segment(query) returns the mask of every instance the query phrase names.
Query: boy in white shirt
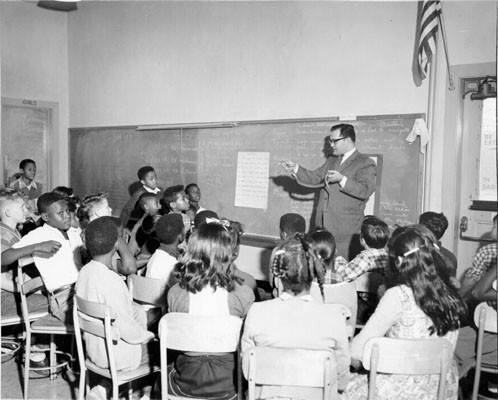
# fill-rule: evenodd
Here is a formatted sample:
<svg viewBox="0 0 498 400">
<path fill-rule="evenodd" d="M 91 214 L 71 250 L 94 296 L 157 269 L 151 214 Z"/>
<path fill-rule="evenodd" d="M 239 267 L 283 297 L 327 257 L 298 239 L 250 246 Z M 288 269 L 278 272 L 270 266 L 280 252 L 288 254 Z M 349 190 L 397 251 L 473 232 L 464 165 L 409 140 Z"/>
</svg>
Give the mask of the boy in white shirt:
<svg viewBox="0 0 498 400">
<path fill-rule="evenodd" d="M 172 213 L 161 217 L 156 223 L 155 232 L 161 242 L 159 248 L 154 252 L 147 265 L 146 276 L 152 278 L 166 280 L 171 287 L 174 283 L 174 278 L 172 273 L 179 257 L 178 245 L 183 241 L 185 236 L 184 225 L 181 215 Z"/>
<path fill-rule="evenodd" d="M 72 231 L 68 231 L 71 226 L 71 218 L 67 204 L 63 196 L 57 193 L 50 192 L 41 195 L 37 202 L 38 210 L 42 219 L 46 224 L 30 232 L 4 253 L 7 258 L 17 249 L 51 240 L 60 243 L 60 247 L 54 254 L 48 255 L 34 251 L 32 254 L 34 262 L 43 280 L 49 296 L 50 313 L 63 322 L 72 323 L 72 308 L 74 289 L 74 283 L 76 282 L 81 265 L 80 247 L 82 243 L 80 236 Z"/>
<path fill-rule="evenodd" d="M 134 370 L 140 366 L 150 365 L 152 355 L 158 350 L 150 348 L 147 343 L 154 338 L 154 334 L 146 329 L 146 317 L 143 308 L 134 306 L 125 283 L 120 276 L 112 260 L 118 245 L 118 230 L 111 217 L 103 216 L 92 221 L 85 230 L 85 243 L 93 259 L 83 267 L 77 281 L 76 288 L 77 295 L 86 300 L 107 305 L 116 313 L 116 319 L 114 325 L 119 329 L 120 337 L 114 344 L 115 363 L 118 371 L 127 370 Z M 94 364 L 101 368 L 109 368 L 106 352 L 107 345 L 104 339 L 91 335 L 85 335 L 85 341 L 88 357 Z M 91 390 L 87 398 L 108 398 L 109 393 L 106 393 L 107 384 L 103 380 Z M 146 390 L 150 393 L 150 386 Z"/>
</svg>

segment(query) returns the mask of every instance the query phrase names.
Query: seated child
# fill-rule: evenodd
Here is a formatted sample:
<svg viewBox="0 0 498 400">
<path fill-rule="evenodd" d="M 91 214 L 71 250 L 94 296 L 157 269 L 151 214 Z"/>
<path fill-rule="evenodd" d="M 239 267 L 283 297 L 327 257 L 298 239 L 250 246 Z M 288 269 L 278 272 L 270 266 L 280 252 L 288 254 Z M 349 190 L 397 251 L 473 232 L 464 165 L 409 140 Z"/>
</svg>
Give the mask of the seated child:
<svg viewBox="0 0 498 400">
<path fill-rule="evenodd" d="M 58 250 L 61 246 L 59 242 L 51 240 L 33 244 L 11 252 L 10 257 L 5 255 L 5 251 L 9 249 L 16 243 L 21 240 L 21 236 L 16 227 L 24 222 L 28 213 L 23 196 L 17 190 L 10 188 L 0 188 L 0 231 L 2 260 L 1 285 L 1 312 L 3 316 L 19 315 L 18 308 L 18 303 L 21 299 L 17 299 L 14 293 L 19 291 L 15 281 L 15 275 L 16 261 L 21 258 L 29 256 L 35 253 L 49 257 Z M 28 307 L 30 311 L 47 310 L 48 306 L 47 300 L 45 296 L 35 294 L 28 297 Z"/>
<path fill-rule="evenodd" d="M 445 338 L 455 346 L 461 321 L 465 314 L 465 306 L 454 287 L 450 286 L 439 275 L 438 271 L 441 267 L 437 263 L 444 263 L 431 232 L 427 230 L 428 236 L 424 231 L 417 228 L 407 227 L 390 242 L 389 252 L 391 264 L 389 268 L 394 277 L 394 286 L 386 291 L 375 311 L 362 330 L 351 342 L 351 350 L 352 366 L 360 366 L 365 344 L 370 338 L 384 336 L 392 338 L 411 339 Z M 426 375 L 378 374 L 376 392 L 377 398 L 402 399 L 436 399 L 439 383 L 439 375 Z M 343 395 L 349 399 L 366 398 L 368 389 L 368 374 L 360 373 L 353 375 Z M 452 364 L 446 377 L 446 399 L 456 400 L 458 395 L 458 384 L 456 363 Z"/>
<path fill-rule="evenodd" d="M 71 230 L 77 230 L 81 235 L 81 230 L 79 222 L 76 213 L 81 203 L 79 197 L 75 195 L 73 189 L 68 187 L 62 186 L 58 186 L 51 191 L 63 195 L 68 205 L 69 211 L 71 215 Z"/>
<path fill-rule="evenodd" d="M 169 287 L 176 283 L 176 279 L 172 273 L 180 255 L 178 246 L 184 239 L 184 226 L 182 218 L 179 214 L 168 214 L 161 217 L 156 224 L 155 230 L 160 242 L 159 248 L 153 254 L 147 264 L 146 277 L 165 280 L 169 282 Z"/>
<path fill-rule="evenodd" d="M 204 210 L 200 211 L 195 215 L 193 227 L 194 230 L 198 229 L 198 227 L 202 224 L 206 222 L 206 220 L 213 219 L 219 219 L 219 217 L 216 212 L 215 212 L 211 210 Z"/>
<path fill-rule="evenodd" d="M 250 288 L 240 284 L 230 271 L 231 261 L 231 241 L 228 231 L 219 223 L 203 223 L 191 236 L 186 253 L 181 258 L 175 269 L 179 282 L 170 289 L 167 296 L 169 312 L 181 312 L 199 315 L 231 315 L 244 318 L 254 300 L 254 295 Z M 236 399 L 235 364 L 234 354 L 204 355 L 180 354 L 173 365 L 168 366 L 168 390 L 170 394 L 206 399 Z"/>
<path fill-rule="evenodd" d="M 190 205 L 188 196 L 187 196 L 182 185 L 177 185 L 170 187 L 166 188 L 163 194 L 163 203 L 167 208 L 167 212 L 172 213 L 180 214 L 182 216 L 185 227 L 185 233 L 187 234 L 190 232 L 191 226 L 190 218 L 185 213 L 189 208 Z"/>
<path fill-rule="evenodd" d="M 266 346 L 290 348 L 334 350 L 338 368 L 333 374 L 337 376 L 338 390 L 343 390 L 348 383 L 350 358 L 345 316 L 341 312 L 340 305 L 318 303 L 310 295 L 310 287 L 314 277 L 323 276 L 323 265 L 318 258 L 312 239 L 307 234 L 296 234 L 277 246 L 272 265 L 273 275 L 281 280 L 285 291 L 274 299 L 253 304 L 247 315 L 241 341 L 241 350 L 243 354 L 255 346 Z M 258 388 L 262 392 L 256 394 L 256 398 L 286 398 L 311 400 L 323 397 L 323 390 L 319 388 L 307 388 L 292 386 L 263 386 Z M 244 364 L 244 372 L 247 378 L 247 366 Z"/>
<path fill-rule="evenodd" d="M 195 214 L 206 209 L 199 205 L 199 203 L 201 198 L 201 192 L 199 186 L 195 183 L 190 183 L 185 187 L 185 191 L 188 196 L 189 196 L 190 206 L 191 209 L 195 210 Z"/>
<path fill-rule="evenodd" d="M 292 236 L 296 233 L 305 233 L 306 228 L 306 224 L 304 219 L 301 215 L 294 213 L 288 213 L 281 216 L 279 223 L 279 227 L 280 235 L 281 240 L 284 240 Z"/>
<path fill-rule="evenodd" d="M 137 204 L 138 200 L 143 193 L 148 192 L 155 194 L 160 193 L 162 189 L 157 186 L 157 176 L 153 167 L 149 166 L 144 166 L 139 169 L 137 173 L 138 178 L 142 186 L 134 192 L 123 208 L 121 212 L 120 218 L 125 228 L 132 229 L 134 225 L 142 216 L 143 212 Z"/>
<path fill-rule="evenodd" d="M 240 239 L 244 232 L 242 226 L 240 222 L 223 219 L 219 223 L 225 226 L 231 238 L 232 250 L 232 265 L 231 267 L 233 275 L 240 280 L 240 282 L 249 287 L 253 292 L 255 296 L 256 301 L 260 300 L 256 281 L 253 276 L 248 273 L 241 270 L 236 266 L 235 261 L 238 256 L 240 248 Z"/>
<path fill-rule="evenodd" d="M 109 205 L 107 193 L 99 193 L 97 194 L 89 195 L 84 198 L 77 214 L 81 227 L 84 230 L 91 221 L 103 216 L 112 216 L 112 209 Z M 137 269 L 135 258 L 128 248 L 127 244 L 124 240 L 122 234 L 118 238 L 118 247 L 117 252 L 113 260 L 119 272 L 123 275 L 127 275 L 135 273 Z"/>
<path fill-rule="evenodd" d="M 153 339 L 154 335 L 146 329 L 146 319 L 145 312 L 142 307 L 134 306 L 125 283 L 119 275 L 112 263 L 112 257 L 118 245 L 118 231 L 115 224 L 110 217 L 101 217 L 91 221 L 85 230 L 85 243 L 93 259 L 82 268 L 76 284 L 76 294 L 86 300 L 108 305 L 117 315 L 114 325 L 119 329 L 120 339 L 114 343 L 114 351 L 117 370 L 134 370 L 140 366 L 150 363 L 150 354 L 146 343 Z M 94 364 L 101 368 L 108 368 L 106 344 L 104 339 L 91 335 L 84 336 L 88 357 Z M 91 395 L 104 391 L 102 385 L 92 388 Z"/>
<path fill-rule="evenodd" d="M 292 236 L 296 233 L 304 233 L 306 229 L 306 224 L 304 219 L 301 215 L 294 213 L 288 213 L 281 216 L 279 223 L 280 239 L 284 240 Z M 273 297 L 277 297 L 281 292 L 283 288 L 281 284 L 278 279 L 274 279 L 272 273 L 271 265 L 273 264 L 274 253 L 276 250 L 274 249 L 270 257 L 269 280 L 270 285 L 275 288 L 273 291 Z"/>
<path fill-rule="evenodd" d="M 439 213 L 428 211 L 429 212 L 422 213 L 419 217 L 419 224 L 426 226 L 429 230 L 433 233 L 437 240 L 437 245 L 439 246 L 441 255 L 447 263 L 450 268 L 452 272 L 451 276 L 455 277 L 457 270 L 457 259 L 455 255 L 449 250 L 442 246 L 440 240 L 448 227 L 448 220 L 443 213 Z"/>
<path fill-rule="evenodd" d="M 461 387 L 465 398 L 466 393 L 471 391 L 473 383 L 474 374 L 467 374 L 476 364 L 477 332 L 476 326 L 473 323 L 472 326 L 465 326 L 460 328 L 457 343 L 455 349 L 455 359 L 458 363 L 459 373 L 461 380 Z M 472 296 L 476 303 L 486 302 L 494 308 L 496 317 L 496 305 L 497 293 L 496 291 L 497 267 L 496 262 L 481 278 L 476 284 L 472 291 Z M 485 365 L 498 365 L 498 346 L 496 333 L 484 331 L 482 341 L 482 363 Z M 484 398 L 496 398 L 496 394 L 489 393 L 488 387 L 487 376 L 482 372 L 479 391 L 479 399 Z M 493 281 L 495 285 L 493 289 Z M 486 312 L 492 312 L 491 310 Z"/>
<path fill-rule="evenodd" d="M 71 224 L 71 219 L 67 203 L 60 194 L 51 192 L 40 195 L 37 204 L 40 215 L 45 224 L 29 233 L 12 246 L 5 254 L 8 258 L 18 249 L 50 240 L 60 243 L 50 257 L 45 254 L 41 254 L 36 251 L 32 253 L 35 264 L 42 278 L 49 296 L 50 311 L 52 315 L 64 322 L 72 323 L 72 308 L 74 289 L 74 283 L 76 282 L 81 264 L 80 248 L 82 244 L 81 237 L 74 232 L 69 231 Z"/>
<path fill-rule="evenodd" d="M 461 283 L 461 287 L 459 290 L 461 296 L 465 298 L 470 297 L 472 290 L 476 284 L 489 269 L 497 263 L 497 245 L 496 241 L 497 237 L 497 221 L 498 215 L 495 215 L 493 219 L 493 228 L 491 232 L 491 239 L 496 242 L 484 246 L 479 249 L 473 259 L 472 266 L 466 270 Z"/>
<path fill-rule="evenodd" d="M 360 242 L 364 250 L 351 261 L 344 265 L 339 266 L 336 272 L 341 276 L 343 280 L 350 281 L 354 280 L 366 272 L 372 271 L 376 271 L 384 274 L 388 261 L 388 254 L 385 247 L 389 238 L 390 233 L 387 224 L 375 216 L 368 216 L 363 219 L 361 229 Z"/>
<path fill-rule="evenodd" d="M 37 200 L 43 192 L 41 183 L 35 181 L 36 171 L 36 164 L 34 160 L 30 159 L 23 159 L 19 165 L 21 176 L 10 185 L 13 188 L 21 192 L 27 201 L 29 208 L 30 213 L 36 213 L 36 204 Z"/>
<path fill-rule="evenodd" d="M 336 250 L 335 237 L 327 230 L 322 228 L 314 231 L 309 235 L 314 242 L 314 245 L 319 259 L 324 263 L 325 273 L 323 280 L 323 284 L 335 284 L 343 281 L 342 277 L 334 272 L 348 262 L 341 256 L 336 256 Z"/>
<path fill-rule="evenodd" d="M 138 203 L 144 214 L 133 227 L 131 231 L 128 246 L 130 250 L 134 255 L 138 255 L 143 249 L 142 248 L 149 238 L 151 229 L 147 228 L 152 220 L 155 225 L 155 223 L 159 217 L 158 215 L 161 209 L 160 201 L 157 195 L 149 192 L 145 192 L 139 197 Z M 146 218 L 148 219 L 145 224 L 145 230 L 143 225 Z"/>
</svg>

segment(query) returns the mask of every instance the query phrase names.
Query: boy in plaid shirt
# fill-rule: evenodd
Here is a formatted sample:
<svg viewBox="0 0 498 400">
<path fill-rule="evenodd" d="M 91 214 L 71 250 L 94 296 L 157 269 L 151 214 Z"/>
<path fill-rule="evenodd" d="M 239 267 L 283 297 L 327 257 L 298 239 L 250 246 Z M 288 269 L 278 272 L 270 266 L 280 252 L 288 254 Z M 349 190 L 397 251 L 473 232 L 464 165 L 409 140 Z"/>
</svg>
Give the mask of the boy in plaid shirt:
<svg viewBox="0 0 498 400">
<path fill-rule="evenodd" d="M 379 272 L 383 274 L 388 264 L 388 254 L 386 249 L 386 245 L 390 234 L 388 226 L 385 222 L 374 216 L 366 216 L 363 221 L 361 228 L 360 242 L 364 250 L 351 261 L 340 265 L 336 265 L 336 273 L 340 275 L 344 281 L 353 281 L 366 272 L 373 271 Z"/>
<path fill-rule="evenodd" d="M 497 245 L 496 241 L 497 237 L 497 219 L 498 215 L 495 215 L 493 219 L 493 229 L 491 233 L 491 238 L 494 242 L 480 248 L 474 257 L 471 268 L 467 269 L 461 283 L 461 287 L 459 291 L 461 296 L 465 297 L 469 296 L 475 285 L 481 278 L 492 266 L 496 266 L 497 260 Z"/>
</svg>

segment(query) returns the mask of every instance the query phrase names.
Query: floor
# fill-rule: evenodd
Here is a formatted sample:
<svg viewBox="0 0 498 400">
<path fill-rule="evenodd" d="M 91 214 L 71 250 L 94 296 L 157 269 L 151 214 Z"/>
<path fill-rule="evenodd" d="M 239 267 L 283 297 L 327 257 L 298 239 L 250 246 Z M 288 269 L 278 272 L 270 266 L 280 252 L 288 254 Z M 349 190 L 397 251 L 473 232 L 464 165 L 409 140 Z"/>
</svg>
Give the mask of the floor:
<svg viewBox="0 0 498 400">
<path fill-rule="evenodd" d="M 72 383 L 66 373 L 58 373 L 56 379 L 51 380 L 47 377 L 32 371 L 30 376 L 28 393 L 30 399 L 63 399 L 65 400 L 78 398 L 79 373 L 75 372 L 72 376 Z M 19 357 L 15 357 L 8 359 L 2 355 L 2 361 L 0 369 L 1 378 L 0 399 L 23 399 L 23 375 L 24 367 L 19 361 Z M 143 393 L 141 388 L 147 384 L 152 384 L 156 377 L 151 377 L 135 381 L 133 386 L 134 390 L 132 400 L 138 400 L 142 397 Z M 127 386 L 120 386 L 120 399 L 127 399 Z M 95 383 L 94 376 L 90 383 L 92 387 Z"/>
<path fill-rule="evenodd" d="M 65 380 L 59 374 L 56 379 L 52 381 L 45 377 L 42 377 L 33 373 L 29 383 L 29 395 L 30 399 L 76 399 L 78 391 L 77 388 L 77 383 L 71 384 Z M 23 399 L 23 368 L 14 358 L 1 364 L 1 399 Z"/>
</svg>

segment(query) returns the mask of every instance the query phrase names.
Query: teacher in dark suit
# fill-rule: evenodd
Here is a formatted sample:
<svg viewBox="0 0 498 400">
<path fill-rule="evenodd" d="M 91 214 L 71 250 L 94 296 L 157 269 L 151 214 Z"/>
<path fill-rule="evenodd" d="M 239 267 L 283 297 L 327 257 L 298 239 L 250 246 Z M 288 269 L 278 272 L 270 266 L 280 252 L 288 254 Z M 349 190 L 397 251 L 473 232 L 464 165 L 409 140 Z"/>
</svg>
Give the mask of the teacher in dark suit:
<svg viewBox="0 0 498 400">
<path fill-rule="evenodd" d="M 359 234 L 367 200 L 375 190 L 376 178 L 376 166 L 373 160 L 357 151 L 355 144 L 356 138 L 354 127 L 349 124 L 339 124 L 332 127 L 330 135 L 327 139 L 332 149 L 332 156 L 327 158 L 326 162 L 316 170 L 311 171 L 292 161 L 285 161 L 281 164 L 286 170 L 291 171 L 299 184 L 309 187 L 320 187 L 319 198 L 315 223 L 317 227 L 324 227 L 332 232 L 337 244 L 338 254 L 349 260 L 358 250 L 352 240 L 354 234 Z"/>
</svg>

